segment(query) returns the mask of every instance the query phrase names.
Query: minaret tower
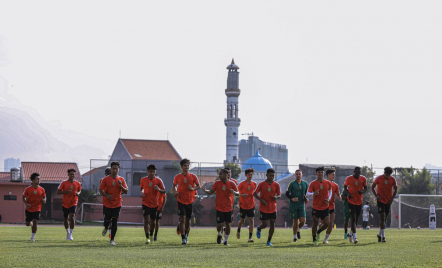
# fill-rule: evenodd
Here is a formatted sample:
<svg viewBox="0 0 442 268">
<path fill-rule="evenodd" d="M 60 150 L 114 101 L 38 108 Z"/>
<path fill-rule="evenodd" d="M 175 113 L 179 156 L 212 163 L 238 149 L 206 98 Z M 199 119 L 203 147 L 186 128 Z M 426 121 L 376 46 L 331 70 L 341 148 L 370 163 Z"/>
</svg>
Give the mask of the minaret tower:
<svg viewBox="0 0 442 268">
<path fill-rule="evenodd" d="M 224 121 L 226 128 L 226 162 L 237 163 L 238 161 L 238 151 L 239 147 L 238 142 L 238 129 L 240 125 L 240 120 L 238 116 L 238 98 L 240 94 L 239 83 L 239 73 L 238 71 L 239 67 L 235 63 L 233 58 L 231 64 L 227 66 L 228 71 L 227 86 L 225 93 L 227 97 L 227 117 Z"/>
</svg>

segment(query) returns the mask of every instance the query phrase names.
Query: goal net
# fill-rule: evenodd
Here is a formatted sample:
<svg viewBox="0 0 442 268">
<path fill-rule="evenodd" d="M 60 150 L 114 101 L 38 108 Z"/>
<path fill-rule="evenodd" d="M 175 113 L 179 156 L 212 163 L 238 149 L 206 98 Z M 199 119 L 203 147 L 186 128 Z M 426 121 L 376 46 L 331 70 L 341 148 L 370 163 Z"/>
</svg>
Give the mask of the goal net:
<svg viewBox="0 0 442 268">
<path fill-rule="evenodd" d="M 434 205 L 435 209 L 436 217 L 436 228 L 442 228 L 442 195 L 422 195 L 404 194 L 400 194 L 399 196 L 392 205 L 391 210 L 392 210 L 391 223 L 391 227 L 404 228 L 429 228 L 430 208 L 431 205 Z"/>
<path fill-rule="evenodd" d="M 77 211 L 77 217 L 80 223 L 94 223 L 92 222 L 101 223 L 104 221 L 103 209 L 103 205 L 99 203 L 82 203 L 81 207 L 79 211 Z M 142 214 L 142 206 L 125 206 L 123 205 L 120 212 L 120 216 L 118 220 L 118 224 L 129 224 L 133 225 L 144 224 L 144 220 Z"/>
</svg>

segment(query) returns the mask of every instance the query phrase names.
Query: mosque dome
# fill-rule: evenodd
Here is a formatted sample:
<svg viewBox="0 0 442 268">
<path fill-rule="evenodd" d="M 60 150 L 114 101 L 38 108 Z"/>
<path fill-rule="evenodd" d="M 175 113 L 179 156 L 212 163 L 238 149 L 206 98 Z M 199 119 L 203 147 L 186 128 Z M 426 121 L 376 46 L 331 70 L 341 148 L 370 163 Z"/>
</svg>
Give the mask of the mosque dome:
<svg viewBox="0 0 442 268">
<path fill-rule="evenodd" d="M 242 170 L 245 170 L 249 168 L 254 168 L 255 172 L 266 172 L 268 168 L 273 168 L 271 162 L 265 158 L 260 155 L 259 151 L 257 151 L 256 154 L 247 160 L 242 164 Z"/>
</svg>

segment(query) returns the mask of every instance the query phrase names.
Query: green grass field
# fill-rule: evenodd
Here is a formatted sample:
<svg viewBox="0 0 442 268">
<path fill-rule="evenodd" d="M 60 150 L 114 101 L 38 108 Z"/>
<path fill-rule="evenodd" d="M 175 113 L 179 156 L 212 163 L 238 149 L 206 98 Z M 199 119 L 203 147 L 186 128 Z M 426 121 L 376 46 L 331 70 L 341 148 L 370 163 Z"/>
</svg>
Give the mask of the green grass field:
<svg viewBox="0 0 442 268">
<path fill-rule="evenodd" d="M 343 230 L 334 230 L 329 240 L 330 245 L 319 244 L 315 248 L 311 242 L 311 230 L 302 230 L 302 239 L 296 243 L 292 243 L 292 234 L 290 229 L 277 229 L 272 241 L 275 247 L 266 247 L 267 230 L 263 230 L 261 239 L 255 239 L 255 243 L 247 243 L 247 229 L 242 229 L 243 239 L 236 239 L 236 228 L 229 239 L 230 247 L 216 244 L 216 232 L 214 228 L 195 228 L 191 230 L 188 245 L 181 245 L 180 237 L 173 228 L 161 228 L 159 234 L 159 241 L 149 245 L 145 244 L 143 228 L 119 227 L 116 239 L 117 247 L 110 247 L 108 237 L 101 237 L 101 227 L 77 226 L 74 233 L 74 241 L 65 241 L 66 234 L 63 227 L 46 226 L 40 225 L 34 242 L 29 241 L 31 232 L 29 227 L 18 227 L 0 226 L 0 267 L 198 267 L 294 267 L 298 266 L 313 267 L 442 267 L 442 230 L 386 230 L 387 243 L 378 243 L 376 238 L 377 230 L 358 231 L 359 244 L 354 245 L 343 239 Z"/>
</svg>

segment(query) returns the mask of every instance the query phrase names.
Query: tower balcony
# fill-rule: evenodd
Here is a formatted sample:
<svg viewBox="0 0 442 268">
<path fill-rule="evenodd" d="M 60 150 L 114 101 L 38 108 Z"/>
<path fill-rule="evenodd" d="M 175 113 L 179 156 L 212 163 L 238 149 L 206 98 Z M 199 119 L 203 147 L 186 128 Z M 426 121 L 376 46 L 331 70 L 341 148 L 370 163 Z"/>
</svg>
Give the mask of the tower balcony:
<svg viewBox="0 0 442 268">
<path fill-rule="evenodd" d="M 239 89 L 225 89 L 225 94 L 228 96 L 239 96 L 241 92 L 241 90 Z"/>
</svg>

